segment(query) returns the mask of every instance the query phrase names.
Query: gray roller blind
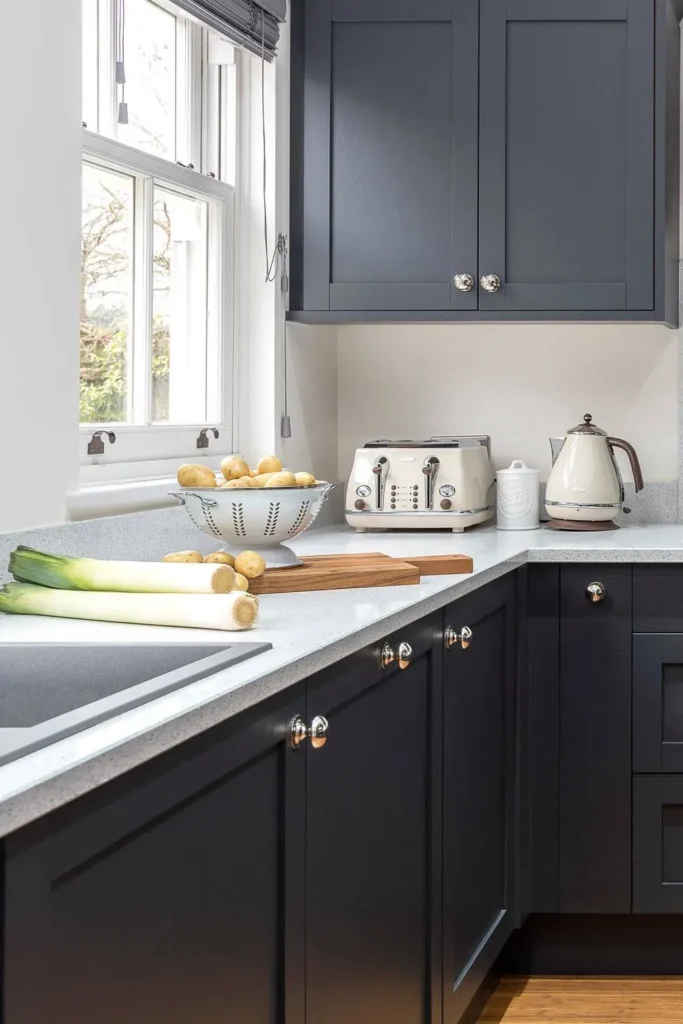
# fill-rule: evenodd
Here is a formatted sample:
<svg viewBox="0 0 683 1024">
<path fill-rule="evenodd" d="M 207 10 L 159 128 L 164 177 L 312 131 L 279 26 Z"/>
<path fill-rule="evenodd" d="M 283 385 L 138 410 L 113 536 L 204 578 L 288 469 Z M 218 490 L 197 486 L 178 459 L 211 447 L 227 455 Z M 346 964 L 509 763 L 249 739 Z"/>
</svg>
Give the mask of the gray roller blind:
<svg viewBox="0 0 683 1024">
<path fill-rule="evenodd" d="M 279 36 L 279 21 L 284 20 L 286 11 L 286 0 L 265 0 L 261 3 L 254 0 L 174 0 L 176 5 L 207 26 L 257 54 L 263 50 L 265 58 L 272 61 L 276 53 Z"/>
</svg>

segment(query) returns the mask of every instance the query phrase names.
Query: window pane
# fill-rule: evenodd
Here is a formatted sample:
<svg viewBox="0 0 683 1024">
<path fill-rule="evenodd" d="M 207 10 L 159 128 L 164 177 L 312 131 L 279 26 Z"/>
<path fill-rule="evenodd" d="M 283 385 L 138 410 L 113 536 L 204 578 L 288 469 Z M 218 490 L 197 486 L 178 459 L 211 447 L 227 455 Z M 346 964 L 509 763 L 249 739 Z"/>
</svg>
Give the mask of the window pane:
<svg viewBox="0 0 683 1024">
<path fill-rule="evenodd" d="M 149 0 L 126 0 L 125 13 L 125 69 L 126 77 L 125 96 L 128 107 L 129 124 L 118 125 L 117 137 L 123 143 L 171 160 L 176 160 L 176 18 Z"/>
<path fill-rule="evenodd" d="M 207 313 L 208 291 L 207 266 L 208 232 L 208 204 L 156 186 L 154 206 L 153 375 L 153 422 L 183 423 L 205 423 L 207 414 Z"/>
<path fill-rule="evenodd" d="M 133 292 L 133 221 L 134 181 L 131 177 L 85 164 L 83 170 L 81 298 L 80 356 L 80 418 L 82 423 L 126 422 L 130 419 L 128 373 L 132 335 L 131 327 Z"/>
<path fill-rule="evenodd" d="M 98 0 L 82 0 L 82 81 L 83 94 L 82 117 L 89 130 L 96 132 L 98 128 Z"/>
</svg>

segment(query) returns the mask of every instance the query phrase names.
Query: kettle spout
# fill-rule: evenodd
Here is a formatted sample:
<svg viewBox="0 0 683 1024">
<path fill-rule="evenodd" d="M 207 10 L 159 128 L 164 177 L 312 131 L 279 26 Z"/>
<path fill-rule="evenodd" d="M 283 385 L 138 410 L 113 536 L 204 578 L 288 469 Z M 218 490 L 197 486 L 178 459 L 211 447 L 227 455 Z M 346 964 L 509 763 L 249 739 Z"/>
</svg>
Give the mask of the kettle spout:
<svg viewBox="0 0 683 1024">
<path fill-rule="evenodd" d="M 554 466 L 557 459 L 561 451 L 566 439 L 565 437 L 561 437 L 557 438 L 551 438 L 549 439 L 552 455 L 552 465 Z"/>
</svg>

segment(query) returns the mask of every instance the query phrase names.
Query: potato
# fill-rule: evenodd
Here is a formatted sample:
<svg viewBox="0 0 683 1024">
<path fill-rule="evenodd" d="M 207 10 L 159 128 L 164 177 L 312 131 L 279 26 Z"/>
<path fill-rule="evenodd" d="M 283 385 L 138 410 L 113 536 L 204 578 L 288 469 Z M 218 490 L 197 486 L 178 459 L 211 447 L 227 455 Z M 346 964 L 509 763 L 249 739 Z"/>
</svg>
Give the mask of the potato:
<svg viewBox="0 0 683 1024">
<path fill-rule="evenodd" d="M 217 487 L 215 472 L 205 465 L 193 464 L 185 464 L 180 467 L 177 472 L 178 483 L 184 487 Z"/>
<path fill-rule="evenodd" d="M 249 475 L 252 479 L 258 475 L 258 471 L 254 469 L 250 469 L 249 474 Z"/>
<path fill-rule="evenodd" d="M 264 474 L 260 474 L 252 478 L 251 479 L 251 486 L 257 488 L 262 488 L 274 474 L 272 473 L 266 473 Z"/>
<path fill-rule="evenodd" d="M 311 474 L 307 472 L 300 472 L 295 474 L 295 481 L 298 486 L 313 486 L 316 482 L 315 477 Z"/>
<path fill-rule="evenodd" d="M 287 471 L 283 471 L 272 475 L 269 480 L 265 483 L 264 487 L 288 487 L 296 485 L 296 480 L 294 474 Z"/>
<path fill-rule="evenodd" d="M 258 464 L 257 471 L 258 474 L 273 473 L 279 473 L 282 469 L 282 464 L 280 459 L 273 455 L 269 455 L 261 459 Z"/>
<path fill-rule="evenodd" d="M 233 556 L 223 551 L 217 551 L 205 556 L 203 560 L 206 563 L 224 564 L 234 568 L 235 560 Z"/>
<path fill-rule="evenodd" d="M 197 551 L 187 550 L 189 551 L 184 551 L 166 554 L 161 560 L 164 562 L 177 563 L 201 563 L 203 560 L 201 553 Z"/>
<path fill-rule="evenodd" d="M 238 479 L 232 479 L 234 480 L 229 480 L 220 485 L 220 489 L 246 489 L 247 485 L 244 484 L 242 480 Z"/>
<path fill-rule="evenodd" d="M 249 467 L 245 461 L 241 458 L 233 455 L 222 460 L 221 465 L 221 471 L 226 480 L 238 479 L 249 475 Z"/>
<path fill-rule="evenodd" d="M 243 551 L 235 557 L 235 571 L 248 579 L 254 579 L 264 574 L 266 565 L 265 561 L 261 555 L 253 551 Z"/>
<path fill-rule="evenodd" d="M 246 592 L 248 590 L 249 580 L 242 574 L 236 571 L 235 576 L 235 582 L 232 590 L 237 590 Z"/>
<path fill-rule="evenodd" d="M 253 479 L 249 476 L 243 476 L 238 479 L 237 482 L 241 487 L 249 488 L 253 486 Z"/>
</svg>

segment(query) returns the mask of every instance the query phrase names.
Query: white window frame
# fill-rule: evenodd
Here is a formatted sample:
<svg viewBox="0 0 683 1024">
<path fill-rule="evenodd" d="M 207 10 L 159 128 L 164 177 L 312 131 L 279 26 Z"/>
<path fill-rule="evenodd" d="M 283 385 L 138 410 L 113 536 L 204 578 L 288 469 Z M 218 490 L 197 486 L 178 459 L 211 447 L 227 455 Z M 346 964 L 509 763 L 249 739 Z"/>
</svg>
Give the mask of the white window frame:
<svg viewBox="0 0 683 1024">
<path fill-rule="evenodd" d="M 135 181 L 136 232 L 147 223 L 149 238 L 136 238 L 136 249 L 151 250 L 151 210 L 155 184 L 209 203 L 209 268 L 219 268 L 209 275 L 207 337 L 212 350 L 207 351 L 208 363 L 216 369 L 214 396 L 207 395 L 207 411 L 216 415 L 202 422 L 183 425 L 151 424 L 151 257 L 146 268 L 135 264 L 133 375 L 133 397 L 134 423 L 81 424 L 79 430 L 79 459 L 82 481 L 142 478 L 158 474 L 165 461 L 192 456 L 194 461 L 232 451 L 235 432 L 235 347 L 236 199 L 239 162 L 234 151 L 239 134 L 237 102 L 240 74 L 240 54 L 234 47 L 185 16 L 167 0 L 152 1 L 177 17 L 177 52 L 187 56 L 178 66 L 190 70 L 187 74 L 177 73 L 176 153 L 180 164 L 120 143 L 114 136 L 116 131 L 117 91 L 114 82 L 114 0 L 98 0 L 99 61 L 98 132 L 83 128 L 83 162 L 132 175 Z M 104 456 L 88 456 L 87 445 L 96 430 L 115 431 L 116 444 L 105 444 Z M 207 425 L 220 431 L 218 441 L 210 434 L 210 451 L 196 450 L 198 434 Z M 234 109 L 236 120 L 219 133 L 219 117 Z M 181 121 L 181 112 L 189 111 L 189 117 Z M 220 179 L 229 176 L 235 185 Z"/>
</svg>

